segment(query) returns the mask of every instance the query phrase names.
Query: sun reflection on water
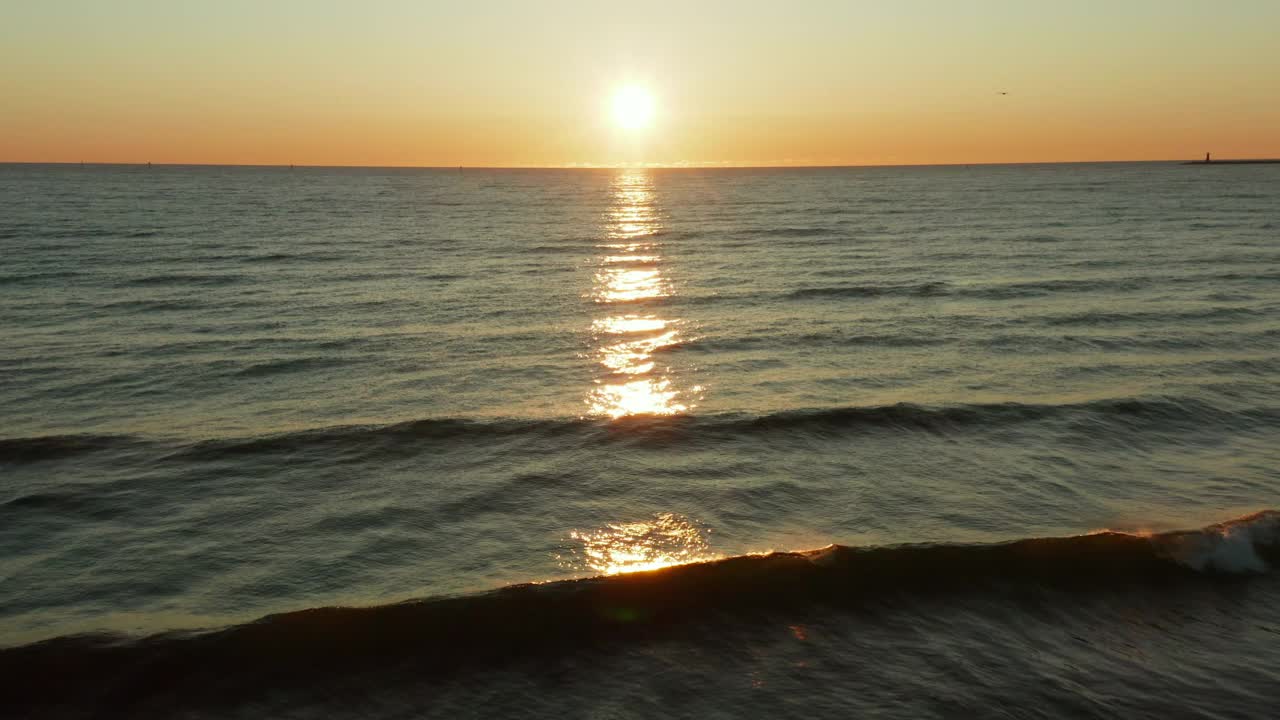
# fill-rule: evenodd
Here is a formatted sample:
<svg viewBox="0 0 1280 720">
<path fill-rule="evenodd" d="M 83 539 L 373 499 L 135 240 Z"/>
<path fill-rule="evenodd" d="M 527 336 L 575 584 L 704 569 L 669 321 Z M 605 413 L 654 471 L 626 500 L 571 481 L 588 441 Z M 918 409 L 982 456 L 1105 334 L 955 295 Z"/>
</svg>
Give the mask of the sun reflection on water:
<svg viewBox="0 0 1280 720">
<path fill-rule="evenodd" d="M 669 323 L 664 319 L 651 316 L 620 316 L 600 319 L 593 322 L 593 328 L 597 333 L 620 334 L 654 331 L 665 329 Z"/>
<path fill-rule="evenodd" d="M 616 372 L 631 375 L 647 372 L 644 367 L 651 369 L 654 364 L 651 358 L 653 353 L 661 349 L 676 344 L 677 333 L 673 330 L 660 335 L 603 346 L 600 350 L 602 365 Z"/>
<path fill-rule="evenodd" d="M 689 407 L 677 401 L 678 393 L 672 390 L 670 380 L 664 379 L 643 379 L 621 384 L 607 385 L 598 389 L 592 396 L 593 408 L 598 414 L 605 414 L 614 419 L 634 415 L 672 415 L 687 411 Z"/>
<path fill-rule="evenodd" d="M 601 262 L 607 264 L 617 264 L 621 263 L 640 264 L 649 264 L 658 262 L 662 258 L 657 255 L 611 255 L 601 258 Z"/>
<path fill-rule="evenodd" d="M 637 269 L 625 268 L 606 268 L 597 275 L 597 301 L 606 303 L 627 302 L 664 297 L 669 294 L 659 270 L 655 269 Z"/>
<path fill-rule="evenodd" d="M 569 537 L 581 544 L 580 551 L 581 560 L 586 569 L 605 575 L 644 571 L 718 558 L 706 541 L 705 531 L 687 519 L 671 513 L 662 513 L 647 521 L 608 524 L 596 530 L 571 532 Z"/>
<path fill-rule="evenodd" d="M 677 389 L 668 369 L 660 367 L 653 354 L 681 343 L 680 322 L 644 311 L 650 302 L 669 297 L 675 292 L 660 268 L 663 260 L 659 238 L 663 230 L 661 217 L 655 202 L 651 176 L 641 169 L 622 172 L 613 181 L 613 205 L 606 213 L 606 233 L 589 297 L 601 305 L 627 307 L 634 311 L 597 318 L 591 327 L 597 346 L 593 355 L 606 372 L 585 398 L 591 415 L 614 418 L 636 415 L 671 415 L 686 412 L 691 408 L 690 400 Z"/>
</svg>

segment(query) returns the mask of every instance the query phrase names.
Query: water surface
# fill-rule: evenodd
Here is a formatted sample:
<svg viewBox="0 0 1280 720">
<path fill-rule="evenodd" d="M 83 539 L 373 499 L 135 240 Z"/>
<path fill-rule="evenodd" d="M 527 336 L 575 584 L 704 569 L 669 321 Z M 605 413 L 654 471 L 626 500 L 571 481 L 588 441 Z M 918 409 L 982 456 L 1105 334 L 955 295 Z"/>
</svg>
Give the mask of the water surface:
<svg viewBox="0 0 1280 720">
<path fill-rule="evenodd" d="M 1150 163 L 861 169 L 544 171 L 0 165 L 0 335 L 0 646 L 4 666 L 75 678 L 62 710 L 73 716 L 96 704 L 136 714 L 390 716 L 428 711 L 616 715 L 972 715 L 1023 705 L 1052 716 L 1256 717 L 1278 699 L 1273 515 L 1247 516 L 1280 503 L 1280 167 Z M 516 584 L 608 575 L 732 557 L 710 569 L 491 591 Z M 11 704 L 42 714 L 56 706 L 32 689 Z M 1027 539 L 1010 558 L 971 547 Z M 930 543 L 933 556 L 893 555 L 898 543 Z M 319 677 L 345 679 L 329 696 L 314 691 Z M 563 632 L 537 633 L 510 618 L 527 617 Z M 1047 537 L 1104 537 L 1059 549 Z M 1231 521 L 1191 536 L 1155 534 Z"/>
</svg>

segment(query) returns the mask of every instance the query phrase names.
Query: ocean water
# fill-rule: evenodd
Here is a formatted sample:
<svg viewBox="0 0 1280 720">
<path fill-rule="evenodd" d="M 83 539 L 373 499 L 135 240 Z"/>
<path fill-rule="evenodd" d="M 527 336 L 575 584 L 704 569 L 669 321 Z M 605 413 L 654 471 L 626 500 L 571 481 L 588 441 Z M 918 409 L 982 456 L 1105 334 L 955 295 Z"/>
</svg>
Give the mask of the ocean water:
<svg viewBox="0 0 1280 720">
<path fill-rule="evenodd" d="M 6 717 L 863 717 L 1266 717 L 1280 695 L 1280 425 L 1280 167 L 1137 164 L 749 170 L 465 170 L 3 165 L 0 174 L 0 709 Z"/>
</svg>

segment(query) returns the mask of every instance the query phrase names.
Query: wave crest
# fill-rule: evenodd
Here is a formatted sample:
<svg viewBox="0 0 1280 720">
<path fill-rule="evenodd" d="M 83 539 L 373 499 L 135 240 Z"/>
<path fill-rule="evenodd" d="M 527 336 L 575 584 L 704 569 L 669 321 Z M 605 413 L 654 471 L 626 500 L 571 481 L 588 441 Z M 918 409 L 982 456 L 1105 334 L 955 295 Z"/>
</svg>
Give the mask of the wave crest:
<svg viewBox="0 0 1280 720">
<path fill-rule="evenodd" d="M 945 434 L 971 432 L 1026 423 L 1054 423 L 1063 431 L 1104 438 L 1121 429 L 1129 432 L 1150 433 L 1202 430 L 1207 425 L 1221 428 L 1270 426 L 1280 423 L 1280 407 L 1228 408 L 1188 397 L 1127 397 L 1058 404 L 1004 402 L 931 406 L 909 403 L 875 406 L 852 406 L 784 411 L 761 415 L 731 413 L 712 415 L 641 416 L 612 420 L 589 418 L 530 419 L 508 418 L 431 418 L 384 425 L 335 426 L 258 436 L 207 439 L 183 443 L 120 435 L 69 435 L 0 439 L 0 463 L 24 463 L 150 444 L 164 450 L 168 459 L 206 460 L 257 453 L 290 452 L 311 449 L 348 452 L 413 452 L 439 441 L 488 438 L 549 439 L 572 442 L 671 443 L 708 440 L 729 442 L 782 432 L 837 434 L 913 431 Z M 269 365 L 249 369 L 253 372 L 270 372 L 289 368 Z"/>
<path fill-rule="evenodd" d="M 235 702 L 224 690 L 232 686 L 249 693 L 354 673 L 411 670 L 417 676 L 449 673 L 478 664 L 503 663 L 515 658 L 675 633 L 685 624 L 728 614 L 750 621 L 774 611 L 819 606 L 849 610 L 899 607 L 896 599 L 935 602 L 950 593 L 1005 594 L 1028 586 L 1069 593 L 1114 589 L 1176 592 L 1178 587 L 1265 572 L 1280 560 L 1280 512 L 1264 511 L 1198 530 L 1146 535 L 1104 531 L 1075 537 L 1037 538 L 987 545 L 924 544 L 877 547 L 830 546 L 819 550 L 741 556 L 622 575 L 512 586 L 481 594 L 360 608 L 323 607 L 269 616 L 255 622 L 209 632 L 174 632 L 138 639 L 107 635 L 72 636 L 0 651 L 0 672 L 7 680 L 0 707 L 21 714 L 65 700 L 69 687 L 79 703 L 96 708 L 108 696 L 113 707 L 153 694 L 159 686 L 189 702 Z M 206 679 L 218 677 L 214 693 Z"/>
</svg>

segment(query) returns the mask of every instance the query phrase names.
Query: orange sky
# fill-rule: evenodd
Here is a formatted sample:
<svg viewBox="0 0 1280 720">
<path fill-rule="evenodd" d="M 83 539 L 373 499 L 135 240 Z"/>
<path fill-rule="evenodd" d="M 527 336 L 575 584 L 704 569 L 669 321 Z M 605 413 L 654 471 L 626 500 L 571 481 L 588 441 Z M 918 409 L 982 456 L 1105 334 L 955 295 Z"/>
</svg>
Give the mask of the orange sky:
<svg viewBox="0 0 1280 720">
<path fill-rule="evenodd" d="M 9 9 L 0 31 L 1 161 L 481 166 L 547 166 L 632 164 L 828 165 L 1111 160 L 1280 155 L 1280 2 L 1245 0 L 1220 5 L 1190 0 L 1047 3 L 920 0 L 897 2 L 654 2 L 628 5 L 562 1 L 445 3 L 425 0 L 346 3 L 335 0 L 209 3 L 201 7 L 150 0 L 56 0 Z M 657 100 L 657 117 L 648 129 L 624 130 L 609 115 L 609 99 L 619 86 L 645 86 Z"/>
</svg>

